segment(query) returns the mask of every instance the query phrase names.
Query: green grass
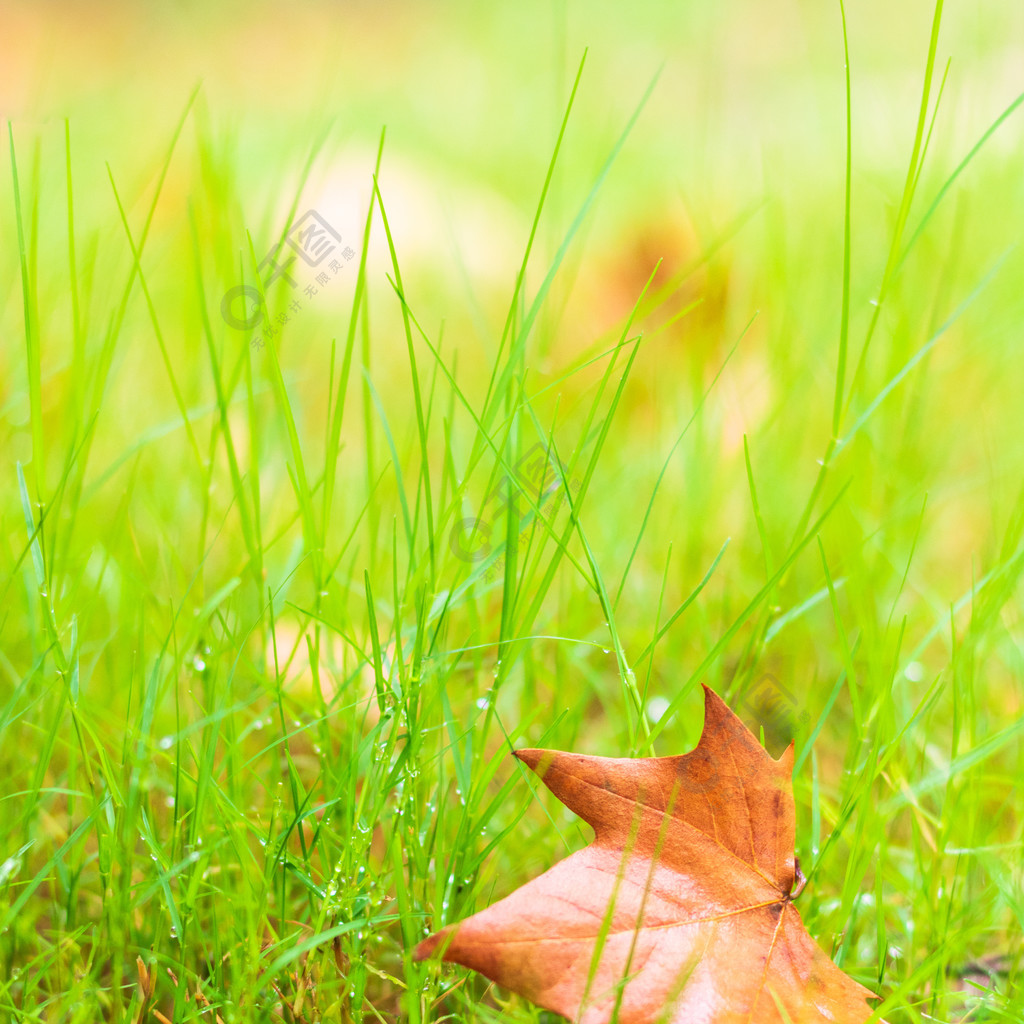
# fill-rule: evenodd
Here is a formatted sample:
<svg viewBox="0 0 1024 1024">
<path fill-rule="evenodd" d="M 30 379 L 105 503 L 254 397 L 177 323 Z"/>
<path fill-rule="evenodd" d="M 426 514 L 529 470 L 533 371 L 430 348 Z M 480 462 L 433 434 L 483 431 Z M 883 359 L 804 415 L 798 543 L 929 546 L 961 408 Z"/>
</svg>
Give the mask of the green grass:
<svg viewBox="0 0 1024 1024">
<path fill-rule="evenodd" d="M 585 829 L 508 754 L 517 745 L 634 756 L 688 751 L 700 735 L 703 681 L 727 698 L 776 754 L 795 737 L 798 855 L 809 883 L 798 904 L 808 929 L 848 973 L 881 994 L 887 1021 L 1024 1021 L 1024 890 L 1022 576 L 1024 569 L 1024 366 L 1019 357 L 1024 257 L 1014 246 L 1024 215 L 1019 169 L 1021 97 L 977 100 L 974 37 L 942 26 L 941 1 L 899 34 L 906 51 L 889 58 L 859 10 L 807 22 L 809 77 L 823 90 L 824 127 L 793 117 L 789 150 L 713 89 L 675 124 L 680 63 L 630 62 L 630 76 L 611 76 L 619 31 L 641 49 L 666 30 L 656 6 L 628 26 L 605 8 L 577 74 L 579 14 L 543 22 L 563 45 L 544 89 L 523 82 L 520 111 L 441 161 L 432 145 L 457 129 L 397 118 L 384 135 L 373 102 L 355 108 L 342 128 L 279 129 L 254 168 L 255 139 L 192 84 L 116 152 L 78 143 L 78 120 L 9 124 L 9 171 L 0 198 L 4 297 L 0 320 L 0 1019 L 19 1021 L 228 1021 L 544 1021 L 549 1016 L 461 969 L 410 960 L 419 938 L 496 900 L 588 840 Z M 276 319 L 297 296 L 281 279 L 264 288 L 256 266 L 307 206 L 300 184 L 346 154 L 338 132 L 359 138 L 360 217 L 338 226 L 352 258 L 262 349 L 221 317 L 223 293 L 244 283 Z M 402 173 L 418 159 L 503 194 L 520 232 L 499 291 L 480 268 L 491 253 L 449 255 L 442 238 L 412 256 Z M 499 51 L 534 52 L 494 12 L 452 29 L 458 55 L 494 47 L 493 83 L 518 81 Z M 891 109 L 895 142 L 871 144 L 884 61 L 916 83 Z M 701 42 L 739 24 L 732 8 L 716 22 L 678 13 L 703 82 L 715 81 Z M 737 156 L 760 145 L 760 168 Z"/>
</svg>

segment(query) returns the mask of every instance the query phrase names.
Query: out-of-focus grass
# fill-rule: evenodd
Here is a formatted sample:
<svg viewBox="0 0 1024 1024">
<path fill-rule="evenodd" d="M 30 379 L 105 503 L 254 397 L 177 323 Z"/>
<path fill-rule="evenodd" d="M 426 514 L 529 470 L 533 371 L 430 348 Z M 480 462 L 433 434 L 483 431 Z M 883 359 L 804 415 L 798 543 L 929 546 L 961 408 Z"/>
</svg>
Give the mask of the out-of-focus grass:
<svg viewBox="0 0 1024 1024">
<path fill-rule="evenodd" d="M 800 903 L 807 926 L 848 972 L 883 995 L 887 1020 L 1020 1020 L 1022 893 L 1020 575 L 1024 546 L 1021 324 L 1021 113 L 1010 113 L 958 175 L 958 165 L 1019 95 L 1022 12 L 1007 4 L 946 11 L 923 121 L 919 115 L 933 9 L 867 4 L 849 12 L 851 148 L 848 220 L 843 35 L 838 9 L 732 3 L 688 10 L 651 5 L 254 9 L 226 4 L 186 18 L 169 7 L 11 6 L 0 83 L 13 143 L 0 198 L 3 300 L 0 318 L 0 1011 L 16 1020 L 327 1020 L 541 1020 L 542 1014 L 464 972 L 408 960 L 418 937 L 501 896 L 586 839 L 568 812 L 528 786 L 506 754 L 516 744 L 635 755 L 688 750 L 700 731 L 699 681 L 721 691 L 777 750 L 796 735 L 799 856 L 812 882 Z M 267 309 L 290 318 L 262 350 L 222 319 L 221 301 L 310 206 L 343 235 L 336 265 L 267 286 Z M 545 180 L 584 46 L 590 49 L 546 190 Z M 388 126 L 377 178 L 393 251 L 378 207 L 366 231 L 382 124 Z M 661 74 L 611 165 L 608 160 L 658 70 Z M 516 283 L 542 192 L 545 196 L 521 286 Z M 844 325 L 844 231 L 850 233 L 848 315 Z"/>
</svg>

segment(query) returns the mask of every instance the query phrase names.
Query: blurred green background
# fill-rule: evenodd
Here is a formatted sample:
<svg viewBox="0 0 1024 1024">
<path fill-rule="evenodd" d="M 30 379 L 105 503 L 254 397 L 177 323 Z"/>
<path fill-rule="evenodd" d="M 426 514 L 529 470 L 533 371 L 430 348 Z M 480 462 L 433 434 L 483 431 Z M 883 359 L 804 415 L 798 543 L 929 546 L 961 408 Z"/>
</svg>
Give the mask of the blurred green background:
<svg viewBox="0 0 1024 1024">
<path fill-rule="evenodd" d="M 542 1020 L 534 1008 L 466 973 L 410 961 L 413 941 L 512 890 L 587 837 L 557 801 L 532 793 L 507 755 L 510 742 L 624 756 L 689 750 L 700 732 L 700 681 L 722 692 L 776 753 L 797 740 L 798 852 L 812 882 L 800 905 L 809 929 L 846 970 L 884 996 L 887 1020 L 1021 1020 L 1022 812 L 1014 788 L 1023 773 L 1020 580 L 1024 543 L 1022 162 L 1021 112 L 1011 112 L 958 174 L 958 166 L 1024 88 L 1024 6 L 996 1 L 944 9 L 924 117 L 921 108 L 935 8 L 868 1 L 847 9 L 851 86 L 849 343 L 834 416 L 843 322 L 846 100 L 841 10 L 834 4 L 2 4 L 0 104 L 13 141 L 0 192 L 0 803 L 0 1010 L 17 1020 L 200 1020 L 199 989 L 224 1020 Z M 262 349 L 223 320 L 219 303 L 310 208 L 352 249 L 312 297 L 298 294 L 322 267 L 266 286 L 268 316 L 293 315 Z M 539 444 L 567 466 L 559 504 L 541 504 L 513 468 Z M 583 53 L 587 54 L 523 281 L 515 283 Z M 407 329 L 379 208 L 363 241 L 382 131 L 379 187 L 413 324 Z M 458 523 L 494 527 L 483 541 Z"/>
</svg>

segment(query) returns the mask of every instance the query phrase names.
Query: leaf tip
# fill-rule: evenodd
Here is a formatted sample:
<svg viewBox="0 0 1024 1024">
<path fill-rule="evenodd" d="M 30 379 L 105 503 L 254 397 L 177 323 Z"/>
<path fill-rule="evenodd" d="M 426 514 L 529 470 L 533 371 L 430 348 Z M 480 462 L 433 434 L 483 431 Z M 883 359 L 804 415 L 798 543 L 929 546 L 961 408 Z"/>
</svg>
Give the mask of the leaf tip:
<svg viewBox="0 0 1024 1024">
<path fill-rule="evenodd" d="M 548 752 L 540 749 L 527 748 L 512 751 L 514 757 L 525 764 L 532 770 L 537 771 L 537 767 L 540 763 L 543 755 Z"/>
<path fill-rule="evenodd" d="M 704 693 L 705 721 L 705 730 L 709 727 L 710 722 L 713 728 L 715 722 L 728 720 L 736 717 L 735 714 L 718 693 L 706 684 L 701 683 Z"/>
</svg>

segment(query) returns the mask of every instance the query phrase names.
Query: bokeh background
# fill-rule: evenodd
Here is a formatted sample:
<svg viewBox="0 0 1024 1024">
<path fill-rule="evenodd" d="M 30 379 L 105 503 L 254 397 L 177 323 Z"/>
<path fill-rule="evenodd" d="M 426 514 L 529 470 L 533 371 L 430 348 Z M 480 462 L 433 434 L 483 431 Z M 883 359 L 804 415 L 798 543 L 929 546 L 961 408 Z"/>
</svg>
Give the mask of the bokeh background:
<svg viewBox="0 0 1024 1024">
<path fill-rule="evenodd" d="M 806 4 L 636 7 L 384 5 L 210 6 L 5 4 L 0 100 L 15 129 L 25 176 L 38 172 L 40 193 L 38 266 L 42 324 L 67 320 L 65 213 L 53 207 L 64 190 L 63 119 L 70 119 L 79 238 L 96 250 L 90 306 L 104 311 L 129 260 L 106 165 L 137 222 L 144 218 L 171 135 L 195 87 L 200 89 L 155 210 L 151 287 L 173 294 L 190 271 L 173 258 L 189 237 L 184 211 L 192 198 L 205 222 L 230 227 L 224 263 L 244 248 L 247 229 L 260 256 L 285 229 L 307 159 L 314 153 L 299 207 L 314 206 L 349 240 L 360 237 L 381 128 L 388 132 L 380 182 L 420 323 L 445 325 L 464 359 L 489 364 L 490 313 L 506 304 L 576 68 L 588 46 L 586 67 L 540 233 L 537 283 L 630 115 L 655 74 L 659 81 L 604 187 L 545 309 L 530 372 L 554 377 L 601 335 L 612 337 L 660 258 L 659 284 L 687 275 L 660 312 L 700 297 L 699 330 L 682 327 L 658 340 L 659 356 L 637 366 L 640 445 L 654 456 L 678 433 L 680 382 L 714 371 L 753 315 L 758 315 L 715 397 L 726 454 L 735 459 L 742 439 L 795 405 L 825 408 L 831 400 L 838 330 L 845 130 L 842 33 L 837 8 Z M 932 12 L 927 4 L 863 4 L 849 12 L 853 78 L 853 338 L 867 326 L 914 137 Z M 899 284 L 920 300 L 916 308 L 891 312 L 878 381 L 965 296 L 944 287 L 964 274 L 965 288 L 1016 240 L 1020 140 L 1012 125 L 992 136 L 979 160 L 944 203 Z M 1024 16 L 1014 4 L 952 5 L 944 14 L 937 78 L 950 58 L 949 80 L 922 175 L 922 206 L 1015 94 L 1020 78 Z M 980 469 L 977 451 L 999 444 L 1003 426 L 977 410 L 1005 408 L 1018 385 L 1015 361 L 975 357 L 992 332 L 1012 331 L 1010 316 L 937 353 L 942 371 L 956 376 L 941 421 L 949 435 L 928 446 L 939 460 L 958 467 L 956 491 Z M 351 276 L 328 294 L 287 354 L 296 370 L 322 366 L 334 318 L 348 311 Z M 407 361 L 392 332 L 397 313 L 387 290 L 373 290 L 376 360 L 399 380 Z M 4 377 L 15 403 L 19 302 L 16 287 L 5 303 Z M 201 368 L 193 325 L 178 325 L 174 345 L 180 376 Z M 132 391 L 135 367 L 153 356 L 152 347 L 134 343 L 118 353 L 127 366 L 110 385 Z M 766 435 L 760 457 L 813 477 L 814 467 Z M 942 534 L 965 568 L 977 537 L 957 519 Z M 1016 281 L 1012 262 L 991 288 L 1012 304 Z M 7 450 L 26 461 L 25 432 L 6 435 Z M 389 266 L 380 231 L 373 240 L 377 268 Z M 992 496 L 982 484 L 973 511 L 984 515 Z M 303 402 L 324 402 L 302 373 Z M 225 208 L 209 209 L 218 199 L 215 177 L 229 190 Z M 14 239 L 10 201 L 2 212 L 6 240 Z M 747 498 L 726 476 L 742 515 Z M 629 466 L 638 466 L 632 444 L 620 448 Z M 665 379 L 663 356 L 684 375 Z M 46 348 L 59 360 L 60 331 Z M 132 403 L 118 395 L 119 419 Z"/>
<path fill-rule="evenodd" d="M 938 38 L 924 161 L 897 254 L 914 238 L 876 313 L 915 140 L 934 9 L 927 3 L 851 2 L 848 21 L 852 105 L 850 314 L 840 453 L 829 453 L 842 318 L 846 110 L 843 28 L 838 3 L 602 3 L 0 4 L 0 108 L 15 144 L 0 183 L 0 752 L 10 824 L 0 835 L 0 1006 L 52 1020 L 72 1004 L 113 1020 L 152 1009 L 188 1020 L 183 993 L 200 986 L 228 1019 L 356 1019 L 540 1019 L 525 1003 L 408 960 L 413 940 L 505 893 L 587 838 L 563 808 L 511 786 L 506 743 L 641 754 L 644 728 L 660 728 L 657 753 L 685 751 L 700 735 L 700 681 L 728 696 L 776 753 L 794 735 L 804 770 L 796 785 L 802 861 L 819 867 L 804 919 L 859 980 L 912 1005 L 891 1021 L 1009 1006 L 1022 921 L 1020 774 L 1022 482 L 1024 138 L 1019 110 L 999 126 L 916 229 L 957 166 L 1024 88 L 1024 6 L 999 0 L 946 5 Z M 611 628 L 578 534 L 546 583 L 557 545 L 541 539 L 506 577 L 503 519 L 483 564 L 459 558 L 451 529 L 482 515 L 497 480 L 538 438 L 572 459 L 607 415 L 626 358 L 600 391 L 610 352 L 655 269 L 626 337 L 643 336 L 578 511 L 592 558 L 616 604 Z M 218 305 L 306 209 L 315 209 L 354 252 L 264 349 L 223 321 Z M 410 310 L 441 359 L 412 328 L 418 383 L 432 411 L 421 443 L 407 341 L 381 216 L 373 215 L 330 512 L 317 519 L 382 130 L 379 184 Z M 580 61 L 585 61 L 531 255 L 517 325 L 559 262 L 520 358 L 506 365 L 499 338 Z M 493 370 L 510 372 L 483 439 L 478 425 Z M 119 204 L 137 245 L 152 208 L 139 285 Z M 729 544 L 704 588 L 663 637 L 660 631 Z M 265 296 L 275 317 L 295 298 L 279 280 Z M 301 449 L 318 511 L 297 482 L 295 444 Z M 426 466 L 433 482 L 434 535 L 423 520 Z M 986 995 L 960 983 L 981 962 Z M 230 431 L 243 487 L 233 478 L 224 437 Z M 137 981 L 137 955 L 161 980 Z M 69 166 L 75 237 L 67 231 Z"/>
</svg>

